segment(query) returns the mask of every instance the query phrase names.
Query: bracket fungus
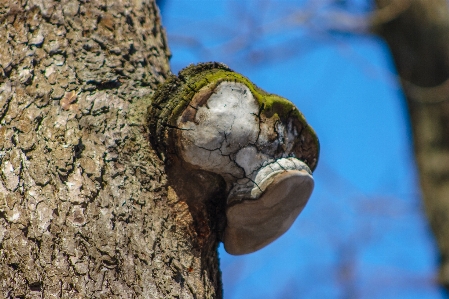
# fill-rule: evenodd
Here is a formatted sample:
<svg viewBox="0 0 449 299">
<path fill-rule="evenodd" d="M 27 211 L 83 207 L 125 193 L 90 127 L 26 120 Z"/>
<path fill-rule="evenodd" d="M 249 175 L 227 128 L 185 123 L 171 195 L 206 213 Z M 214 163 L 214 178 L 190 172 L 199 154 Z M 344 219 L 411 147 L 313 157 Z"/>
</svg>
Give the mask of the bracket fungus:
<svg viewBox="0 0 449 299">
<path fill-rule="evenodd" d="M 318 163 L 319 143 L 316 135 L 299 110 L 289 101 L 276 95 L 267 93 L 256 86 L 244 76 L 234 72 L 223 64 L 212 62 L 189 66 L 181 71 L 178 76 L 170 76 L 158 89 L 153 97 L 149 112 L 150 141 L 169 166 L 177 184 L 183 186 L 191 185 L 196 180 L 196 187 L 188 189 L 184 188 L 187 197 L 195 197 L 194 201 L 206 201 L 218 194 L 214 190 L 218 189 L 225 203 L 226 224 L 221 236 L 226 252 L 236 255 L 251 253 L 269 244 L 287 231 L 306 204 L 312 192 L 314 184 L 312 173 Z"/>
</svg>

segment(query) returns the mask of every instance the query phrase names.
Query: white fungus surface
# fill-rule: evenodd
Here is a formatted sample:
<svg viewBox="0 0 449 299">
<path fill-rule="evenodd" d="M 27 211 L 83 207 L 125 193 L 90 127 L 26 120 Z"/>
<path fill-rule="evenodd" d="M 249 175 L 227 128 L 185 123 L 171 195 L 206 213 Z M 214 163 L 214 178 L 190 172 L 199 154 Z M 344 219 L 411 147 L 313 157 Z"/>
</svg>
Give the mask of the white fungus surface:
<svg viewBox="0 0 449 299">
<path fill-rule="evenodd" d="M 288 152 L 292 150 L 294 144 L 294 140 L 298 133 L 296 129 L 291 123 L 286 127 L 280 122 L 260 122 L 259 116 L 259 104 L 247 86 L 241 83 L 229 82 L 221 82 L 203 106 L 196 107 L 197 111 L 193 120 L 184 122 L 182 114 L 178 120 L 178 126 L 181 130 L 183 159 L 193 165 L 205 170 L 220 174 L 227 180 L 229 189 L 235 187 L 231 193 L 235 195 L 239 193 L 240 197 L 251 196 L 251 190 L 255 187 L 254 181 L 257 177 L 265 176 L 270 168 L 265 169 L 261 175 L 257 173 L 262 167 L 277 160 L 274 154 L 278 146 L 282 145 L 283 151 Z M 289 169 L 295 169 L 287 166 L 289 160 L 280 160 L 280 164 Z M 299 170 L 303 169 L 305 164 L 296 159 L 301 164 L 292 164 Z M 273 141 L 271 137 L 274 131 L 278 138 Z M 259 195 L 256 191 L 252 193 Z"/>
<path fill-rule="evenodd" d="M 186 110 L 178 119 L 177 124 L 179 130 L 181 153 L 183 160 L 201 169 L 219 174 L 226 180 L 228 193 L 227 226 L 224 238 L 225 248 L 229 253 L 240 254 L 252 252 L 266 245 L 284 233 L 291 225 L 305 205 L 313 189 L 313 180 L 310 169 L 305 163 L 291 156 L 295 140 L 299 133 L 291 120 L 286 126 L 275 118 L 265 118 L 261 121 L 259 104 L 247 86 L 233 82 L 223 82 L 218 85 L 210 96 L 197 107 L 191 106 L 195 110 L 193 117 L 188 116 Z M 208 85 L 198 92 L 206 94 Z"/>
<path fill-rule="evenodd" d="M 178 120 L 178 127 L 183 129 L 182 134 L 184 150 L 182 152 L 184 160 L 202 169 L 214 172 L 224 172 L 240 178 L 244 176 L 241 168 L 232 161 L 232 155 L 236 153 L 243 148 L 256 142 L 259 131 L 259 121 L 257 117 L 259 106 L 249 90 L 245 85 L 231 82 L 223 82 L 217 87 L 215 91 L 208 100 L 206 105 L 199 107 L 195 116 L 195 121 L 183 123 Z"/>
</svg>

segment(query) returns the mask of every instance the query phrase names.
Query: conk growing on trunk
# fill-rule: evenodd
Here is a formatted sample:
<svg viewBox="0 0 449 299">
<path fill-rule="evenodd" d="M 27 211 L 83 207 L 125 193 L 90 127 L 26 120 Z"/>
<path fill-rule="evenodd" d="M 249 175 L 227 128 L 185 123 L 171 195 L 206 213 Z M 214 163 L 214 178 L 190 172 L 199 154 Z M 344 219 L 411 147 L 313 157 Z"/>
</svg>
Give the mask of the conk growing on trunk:
<svg viewBox="0 0 449 299">
<path fill-rule="evenodd" d="M 319 153 L 319 143 L 316 135 L 299 110 L 288 100 L 261 90 L 246 78 L 222 64 L 210 62 L 190 66 L 182 70 L 178 76 L 171 76 L 158 89 L 153 97 L 149 113 L 150 140 L 161 158 L 166 160 L 168 177 L 172 179 L 176 193 L 191 206 L 218 196 L 224 198 L 226 219 L 220 234 L 227 252 L 235 255 L 251 253 L 269 244 L 287 231 L 306 204 L 314 187 L 312 172 L 316 167 Z"/>
</svg>

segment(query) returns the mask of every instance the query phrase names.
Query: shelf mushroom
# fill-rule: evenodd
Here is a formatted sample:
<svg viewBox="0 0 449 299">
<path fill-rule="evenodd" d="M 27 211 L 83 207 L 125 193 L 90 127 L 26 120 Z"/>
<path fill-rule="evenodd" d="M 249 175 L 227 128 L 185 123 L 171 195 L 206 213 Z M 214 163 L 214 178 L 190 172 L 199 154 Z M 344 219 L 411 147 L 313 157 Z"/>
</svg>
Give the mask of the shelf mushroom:
<svg viewBox="0 0 449 299">
<path fill-rule="evenodd" d="M 239 255 L 253 252 L 269 244 L 287 231 L 307 203 L 314 186 L 312 172 L 317 165 L 319 150 L 319 143 L 316 135 L 299 110 L 289 101 L 276 95 L 267 93 L 256 86 L 245 77 L 233 71 L 223 64 L 210 62 L 190 66 L 182 70 L 177 77 L 172 75 L 158 89 L 153 97 L 149 112 L 150 141 L 157 150 L 160 156 L 180 169 L 188 168 L 191 173 L 198 171 L 218 178 L 224 182 L 223 192 L 226 199 L 226 224 L 222 238 L 225 249 L 230 254 Z M 203 186 L 204 191 L 216 187 L 216 180 L 203 179 L 200 184 L 213 186 Z M 183 176 L 178 176 L 178 181 L 183 180 Z"/>
</svg>

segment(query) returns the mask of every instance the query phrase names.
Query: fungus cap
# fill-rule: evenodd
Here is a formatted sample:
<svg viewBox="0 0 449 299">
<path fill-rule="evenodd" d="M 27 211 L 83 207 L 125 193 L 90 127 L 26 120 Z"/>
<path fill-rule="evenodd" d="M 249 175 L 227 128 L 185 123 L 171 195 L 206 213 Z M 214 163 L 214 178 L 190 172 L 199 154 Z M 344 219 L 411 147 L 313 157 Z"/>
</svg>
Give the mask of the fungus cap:
<svg viewBox="0 0 449 299">
<path fill-rule="evenodd" d="M 267 93 L 256 86 L 246 78 L 221 64 L 213 63 L 206 63 L 188 67 L 180 72 L 179 77 L 172 76 L 156 92 L 149 110 L 150 140 L 163 158 L 177 157 L 191 169 L 215 174 L 224 180 L 227 201 L 226 212 L 227 223 L 222 237 L 226 250 L 232 254 L 243 254 L 255 251 L 267 245 L 283 234 L 292 224 L 307 203 L 314 186 L 312 172 L 318 163 L 319 143 L 316 135 L 299 110 L 289 101 L 279 96 Z"/>
</svg>

